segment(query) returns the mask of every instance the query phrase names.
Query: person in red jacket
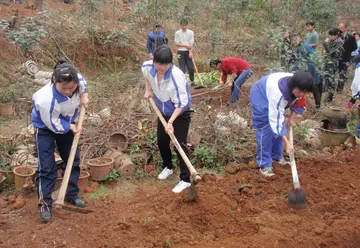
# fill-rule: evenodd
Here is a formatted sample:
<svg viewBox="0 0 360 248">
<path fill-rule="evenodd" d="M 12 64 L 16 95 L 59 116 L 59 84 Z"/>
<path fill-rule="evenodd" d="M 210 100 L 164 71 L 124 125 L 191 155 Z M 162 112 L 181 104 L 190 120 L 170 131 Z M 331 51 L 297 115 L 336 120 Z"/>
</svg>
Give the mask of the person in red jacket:
<svg viewBox="0 0 360 248">
<path fill-rule="evenodd" d="M 226 85 L 227 78 L 230 73 L 232 79 L 228 86 L 231 87 L 231 103 L 235 103 L 239 99 L 241 94 L 240 89 L 245 82 L 252 74 L 252 70 L 250 64 L 246 60 L 239 58 L 231 57 L 227 57 L 220 60 L 216 58 L 210 61 L 210 67 L 222 72 L 222 83 Z"/>
</svg>

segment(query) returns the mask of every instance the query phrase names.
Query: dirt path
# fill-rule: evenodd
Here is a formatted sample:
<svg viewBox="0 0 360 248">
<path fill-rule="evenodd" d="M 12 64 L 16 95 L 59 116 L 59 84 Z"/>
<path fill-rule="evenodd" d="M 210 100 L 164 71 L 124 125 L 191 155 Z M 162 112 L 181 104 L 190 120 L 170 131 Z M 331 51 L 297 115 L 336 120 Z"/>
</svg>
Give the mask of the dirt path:
<svg viewBox="0 0 360 248">
<path fill-rule="evenodd" d="M 360 155 L 360 150 L 345 153 L 330 160 L 323 158 L 309 158 L 299 162 L 300 177 L 307 189 L 308 195 L 307 209 L 301 210 L 293 210 L 288 207 L 285 195 L 291 184 L 290 168 L 276 167 L 277 175 L 269 180 L 259 176 L 256 169 L 250 166 L 242 165 L 238 173 L 218 180 L 208 176 L 199 186 L 199 197 L 197 203 L 188 204 L 183 202 L 184 195 L 173 195 L 170 183 L 150 181 L 140 185 L 125 181 L 117 185 L 106 198 L 91 199 L 87 196 L 88 206 L 97 212 L 85 215 L 63 211 L 55 211 L 53 221 L 46 225 L 39 222 L 35 196 L 30 197 L 22 210 L 12 211 L 7 207 L 2 206 L 0 218 L 0 247 L 25 247 L 29 248 L 52 247 L 163 247 L 166 243 L 173 247 L 340 247 L 360 247 L 360 211 L 359 207 L 360 177 L 357 159 Z M 97 193 L 105 195 L 109 191 Z"/>
</svg>

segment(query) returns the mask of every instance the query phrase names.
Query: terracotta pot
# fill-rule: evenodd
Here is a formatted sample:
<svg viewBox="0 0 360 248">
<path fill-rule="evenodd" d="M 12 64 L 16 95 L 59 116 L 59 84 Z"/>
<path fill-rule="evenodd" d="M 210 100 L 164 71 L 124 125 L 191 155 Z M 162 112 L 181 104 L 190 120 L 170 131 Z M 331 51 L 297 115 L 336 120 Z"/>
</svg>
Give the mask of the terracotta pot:
<svg viewBox="0 0 360 248">
<path fill-rule="evenodd" d="M 13 104 L 11 103 L 0 103 L 0 116 L 11 116 L 13 113 Z"/>
<path fill-rule="evenodd" d="M 95 158 L 90 160 L 87 162 L 90 172 L 91 178 L 96 181 L 101 181 L 105 180 L 107 175 L 112 171 L 114 163 L 114 158 L 106 157 L 98 157 L 100 158 Z"/>
<path fill-rule="evenodd" d="M 22 189 L 24 185 L 29 179 L 29 177 L 31 181 L 35 173 L 35 169 L 31 167 L 21 166 L 20 166 L 13 169 L 13 173 L 15 174 L 15 188 L 18 190 Z"/>
<path fill-rule="evenodd" d="M 88 184 L 89 176 L 90 178 L 90 173 L 86 171 L 82 171 L 81 170 L 80 175 L 78 182 L 78 184 L 80 191 L 78 192 L 83 193 Z M 61 186 L 63 178 L 61 177 L 57 177 L 56 179 L 55 188 L 54 186 L 54 191 L 58 190 Z"/>
<path fill-rule="evenodd" d="M 121 164 L 121 158 L 122 152 L 121 152 L 114 150 L 108 150 L 104 155 L 104 157 L 109 157 L 114 158 L 114 169 L 116 169 L 120 168 Z"/>
<path fill-rule="evenodd" d="M 147 164 L 149 160 L 150 155 L 148 150 L 142 150 L 138 152 L 131 155 L 132 162 L 138 165 L 142 165 L 143 166 L 147 165 Z"/>
<path fill-rule="evenodd" d="M 120 132 L 116 132 L 110 135 L 109 141 L 108 141 L 106 146 L 110 149 L 115 149 L 121 151 L 125 150 L 128 146 L 128 139 L 126 135 Z"/>
<path fill-rule="evenodd" d="M 131 160 L 130 156 L 126 154 L 123 154 L 119 157 L 121 165 L 119 169 L 117 170 L 120 176 L 128 176 L 132 174 L 134 170 L 134 165 Z"/>
<path fill-rule="evenodd" d="M 78 182 L 78 185 L 80 189 L 80 193 L 82 193 L 86 190 L 84 189 L 88 186 L 89 176 L 90 178 L 90 173 L 86 171 L 82 171 L 81 170 L 80 175 Z"/>
<path fill-rule="evenodd" d="M 347 128 L 347 123 L 348 113 L 339 108 L 335 108 L 331 107 L 333 108 L 326 108 L 321 111 L 322 115 L 323 121 L 328 121 L 334 129 L 341 130 L 346 130 Z"/>
<path fill-rule="evenodd" d="M 321 133 L 320 137 L 321 143 L 324 147 L 338 146 L 344 143 L 348 137 L 349 135 L 349 131 L 336 131 L 328 130 L 321 128 L 320 129 Z"/>
<path fill-rule="evenodd" d="M 10 170 L 8 170 L 0 169 L 0 173 L 4 174 L 2 175 L 6 177 L 5 181 L 10 184 L 14 184 L 15 180 L 15 176 L 13 172 Z"/>
</svg>

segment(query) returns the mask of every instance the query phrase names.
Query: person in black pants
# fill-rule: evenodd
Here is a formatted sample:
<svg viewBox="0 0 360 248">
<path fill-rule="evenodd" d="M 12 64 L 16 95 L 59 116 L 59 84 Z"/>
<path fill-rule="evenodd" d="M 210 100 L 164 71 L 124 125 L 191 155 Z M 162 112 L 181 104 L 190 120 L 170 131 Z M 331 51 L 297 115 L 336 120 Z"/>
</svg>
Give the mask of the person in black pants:
<svg viewBox="0 0 360 248">
<path fill-rule="evenodd" d="M 155 51 L 153 60 L 145 61 L 142 66 L 142 70 L 145 80 L 145 91 L 144 98 L 148 99 L 153 97 L 157 107 L 160 111 L 167 122 L 167 128 L 163 127 L 162 123 L 158 119 L 157 135 L 158 141 L 158 145 L 162 159 L 163 171 L 158 175 L 158 179 L 164 180 L 173 174 L 172 153 L 170 147 L 170 138 L 167 134 L 168 131 L 172 131 L 186 154 L 188 155 L 187 139 L 190 122 L 190 114 L 191 98 L 189 90 L 189 86 L 182 71 L 177 67 L 172 64 L 173 58 L 171 49 L 166 44 L 158 47 Z M 190 186 L 190 173 L 180 154 L 176 150 L 179 161 L 180 169 L 180 182 L 171 190 L 175 193 L 179 193 Z"/>
<path fill-rule="evenodd" d="M 180 23 L 181 29 L 176 32 L 175 35 L 175 42 L 178 49 L 178 53 L 177 53 L 179 65 L 180 68 L 184 74 L 186 73 L 186 69 L 188 70 L 190 79 L 191 85 L 194 85 L 194 64 L 192 60 L 193 56 L 194 33 L 192 30 L 188 29 L 188 21 L 183 19 Z"/>
<path fill-rule="evenodd" d="M 347 32 L 347 25 L 344 23 L 340 23 L 338 27 L 338 28 L 341 32 L 341 37 L 343 41 L 343 49 L 341 53 L 341 58 L 338 65 L 339 76 L 339 80 L 338 82 L 336 92 L 341 93 L 347 80 L 347 73 L 348 67 L 350 63 L 351 57 L 351 53 L 357 49 L 357 45 L 355 37 L 349 32 Z"/>
</svg>

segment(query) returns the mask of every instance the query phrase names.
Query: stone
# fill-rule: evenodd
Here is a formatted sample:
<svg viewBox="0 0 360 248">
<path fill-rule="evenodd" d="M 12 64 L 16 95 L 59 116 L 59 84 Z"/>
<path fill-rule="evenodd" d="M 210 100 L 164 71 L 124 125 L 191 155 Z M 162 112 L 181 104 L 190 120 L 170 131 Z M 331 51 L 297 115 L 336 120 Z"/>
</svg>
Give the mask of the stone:
<svg viewBox="0 0 360 248">
<path fill-rule="evenodd" d="M 240 169 L 240 166 L 236 165 L 230 165 L 226 167 L 226 171 L 227 173 L 232 175 L 237 173 Z"/>
<path fill-rule="evenodd" d="M 155 170 L 155 165 L 147 165 L 143 167 L 145 168 L 144 169 L 146 173 L 149 173 Z"/>
<path fill-rule="evenodd" d="M 215 231 L 215 236 L 216 238 L 220 238 L 222 234 L 222 230 L 220 229 Z"/>
<path fill-rule="evenodd" d="M 24 206 L 26 202 L 24 198 L 22 196 L 18 196 L 15 201 L 13 205 L 13 206 L 15 209 L 19 209 L 23 207 Z"/>
<path fill-rule="evenodd" d="M 314 227 L 314 232 L 316 235 L 320 235 L 324 233 L 324 229 L 325 230 L 323 226 L 319 226 L 315 228 Z"/>
<path fill-rule="evenodd" d="M 256 161 L 250 161 L 248 164 L 249 166 L 253 168 L 257 168 L 258 167 Z"/>
<path fill-rule="evenodd" d="M 91 182 L 90 185 L 90 187 L 93 191 L 98 189 L 100 185 L 98 184 L 100 183 L 95 182 Z"/>
<path fill-rule="evenodd" d="M 91 187 L 87 186 L 84 191 L 86 193 L 92 193 L 94 191 Z"/>
<path fill-rule="evenodd" d="M 15 202 L 16 198 L 16 196 L 14 195 L 9 195 L 8 198 L 8 202 L 12 204 L 13 203 Z"/>
</svg>

